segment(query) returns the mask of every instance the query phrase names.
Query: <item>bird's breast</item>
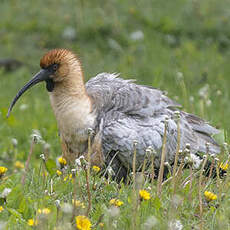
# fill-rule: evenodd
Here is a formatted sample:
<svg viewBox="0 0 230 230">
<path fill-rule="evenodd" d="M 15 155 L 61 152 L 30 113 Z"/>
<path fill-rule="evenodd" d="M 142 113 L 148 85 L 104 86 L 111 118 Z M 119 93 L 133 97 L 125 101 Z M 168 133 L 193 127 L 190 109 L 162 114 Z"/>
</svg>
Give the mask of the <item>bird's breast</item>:
<svg viewBox="0 0 230 230">
<path fill-rule="evenodd" d="M 74 111 L 72 112 L 67 112 L 61 115 L 58 120 L 58 124 L 61 135 L 64 140 L 74 152 L 83 152 L 85 149 L 85 145 L 87 144 L 88 136 L 88 129 L 91 128 L 93 129 L 95 119 L 93 114 L 82 114 L 79 110 L 78 112 Z"/>
<path fill-rule="evenodd" d="M 71 103 L 63 103 L 63 105 L 55 106 L 51 99 L 51 102 L 57 121 L 62 140 L 66 143 L 69 149 L 76 155 L 82 154 L 87 150 L 88 130 L 89 128 L 94 129 L 96 116 L 91 110 L 91 106 L 87 101 L 83 101 L 79 100 Z"/>
</svg>

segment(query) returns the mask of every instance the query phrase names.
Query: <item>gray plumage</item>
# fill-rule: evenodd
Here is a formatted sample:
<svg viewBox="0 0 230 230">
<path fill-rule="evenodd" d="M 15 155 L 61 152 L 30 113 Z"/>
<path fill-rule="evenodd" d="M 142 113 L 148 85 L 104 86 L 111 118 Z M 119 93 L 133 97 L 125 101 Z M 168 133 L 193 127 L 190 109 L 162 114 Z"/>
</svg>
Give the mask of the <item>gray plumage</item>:
<svg viewBox="0 0 230 230">
<path fill-rule="evenodd" d="M 178 110 L 180 106 L 157 89 L 145 86 L 135 84 L 133 80 L 126 80 L 119 78 L 117 74 L 102 73 L 86 82 L 86 91 L 93 101 L 93 109 L 97 116 L 97 127 L 95 127 L 101 136 L 103 154 L 105 155 L 107 165 L 111 159 L 113 159 L 112 166 L 116 173 L 119 169 L 124 171 L 132 167 L 133 153 L 133 142 L 137 140 L 137 168 L 141 166 L 144 160 L 147 148 L 150 146 L 155 150 L 155 166 L 159 168 L 162 147 L 164 128 L 164 121 L 167 116 L 169 119 L 167 133 L 166 156 L 166 161 L 173 163 L 177 144 L 177 125 L 174 116 L 174 112 Z M 206 143 L 210 142 L 210 153 L 215 154 L 220 151 L 219 147 L 216 142 L 212 139 L 211 135 L 219 132 L 203 120 L 191 114 L 180 111 L 180 123 L 181 141 L 180 146 L 183 151 L 187 142 L 191 147 L 191 153 L 195 154 L 199 152 L 203 153 L 206 152 Z"/>
</svg>

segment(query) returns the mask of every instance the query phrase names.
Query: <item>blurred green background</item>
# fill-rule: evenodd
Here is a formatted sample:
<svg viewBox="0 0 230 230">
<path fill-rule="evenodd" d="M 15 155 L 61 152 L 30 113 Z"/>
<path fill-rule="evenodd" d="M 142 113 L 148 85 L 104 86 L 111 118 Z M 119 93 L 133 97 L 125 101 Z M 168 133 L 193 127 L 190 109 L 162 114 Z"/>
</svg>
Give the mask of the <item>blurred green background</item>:
<svg viewBox="0 0 230 230">
<path fill-rule="evenodd" d="M 45 52 L 53 48 L 60 47 L 70 49 L 77 53 L 81 60 L 86 80 L 101 72 L 119 72 L 123 78 L 137 79 L 137 83 L 149 85 L 167 91 L 168 95 L 183 105 L 184 110 L 194 113 L 208 120 L 214 125 L 228 132 L 230 123 L 229 91 L 230 57 L 230 9 L 228 0 L 169 0 L 165 1 L 159 0 L 115 0 L 106 1 L 102 0 L 93 1 L 85 0 L 56 0 L 36 1 L 0 0 L 0 60 L 13 59 L 20 61 L 22 65 L 9 72 L 4 66 L 0 67 L 0 148 L 1 158 L 5 161 L 9 155 L 12 138 L 16 138 L 19 142 L 17 158 L 25 159 L 29 146 L 29 136 L 34 128 L 40 130 L 45 140 L 51 144 L 52 154 L 56 156 L 61 154 L 56 122 L 50 107 L 47 93 L 43 84 L 35 87 L 24 95 L 17 104 L 8 120 L 6 118 L 6 112 L 11 101 L 18 91 L 39 69 L 39 60 Z"/>
</svg>

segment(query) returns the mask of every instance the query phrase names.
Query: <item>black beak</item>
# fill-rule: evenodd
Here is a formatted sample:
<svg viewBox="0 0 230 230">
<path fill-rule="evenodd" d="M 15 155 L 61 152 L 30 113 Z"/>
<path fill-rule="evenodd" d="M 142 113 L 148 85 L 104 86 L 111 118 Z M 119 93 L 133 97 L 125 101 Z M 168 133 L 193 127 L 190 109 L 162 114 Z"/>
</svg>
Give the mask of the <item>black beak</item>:
<svg viewBox="0 0 230 230">
<path fill-rule="evenodd" d="M 21 96 L 24 92 L 25 92 L 30 88 L 40 82 L 45 81 L 46 81 L 47 85 L 47 89 L 48 91 L 52 91 L 54 86 L 53 81 L 48 77 L 52 74 L 51 73 L 48 69 L 41 69 L 27 84 L 23 86 L 23 87 L 17 94 L 11 103 L 11 104 L 8 110 L 7 118 L 8 118 L 13 107 L 17 101 Z"/>
</svg>

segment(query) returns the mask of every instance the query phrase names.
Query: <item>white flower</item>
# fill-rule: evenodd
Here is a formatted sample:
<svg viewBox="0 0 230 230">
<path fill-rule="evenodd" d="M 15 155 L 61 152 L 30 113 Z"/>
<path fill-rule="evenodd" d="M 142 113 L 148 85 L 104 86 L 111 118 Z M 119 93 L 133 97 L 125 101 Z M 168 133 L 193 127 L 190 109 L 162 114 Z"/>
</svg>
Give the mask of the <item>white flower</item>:
<svg viewBox="0 0 230 230">
<path fill-rule="evenodd" d="M 109 175 L 115 175 L 115 174 L 111 166 L 108 166 L 107 169 Z"/>
<path fill-rule="evenodd" d="M 190 156 L 193 163 L 194 168 L 197 169 L 199 168 L 202 162 L 203 161 L 199 158 L 200 157 L 196 155 L 192 153 L 191 152 Z"/>
<path fill-rule="evenodd" d="M 75 159 L 75 164 L 77 167 L 81 167 L 83 163 L 86 163 L 84 156 L 80 156 L 79 158 Z"/>
<path fill-rule="evenodd" d="M 136 31 L 135 31 L 130 34 L 130 38 L 131 40 L 136 41 L 144 39 L 144 33 L 140 30 Z"/>
<path fill-rule="evenodd" d="M 183 226 L 181 222 L 179 221 L 181 220 L 173 220 L 169 222 L 169 230 L 182 230 L 183 228 Z"/>
<path fill-rule="evenodd" d="M 73 207 L 73 206 L 67 203 L 63 203 L 61 206 L 62 211 L 65 213 L 72 213 Z"/>
<path fill-rule="evenodd" d="M 119 216 L 120 212 L 120 209 L 119 208 L 115 206 L 111 206 L 107 211 L 109 216 L 114 217 L 115 217 Z"/>
<path fill-rule="evenodd" d="M 70 26 L 69 26 L 65 28 L 63 32 L 62 37 L 67 40 L 71 40 L 69 41 L 73 40 L 72 41 L 76 39 L 76 31 L 74 27 Z"/>
<path fill-rule="evenodd" d="M 206 99 L 208 98 L 209 89 L 209 85 L 207 84 L 205 85 L 201 88 L 200 89 L 198 93 L 201 98 Z"/>
<path fill-rule="evenodd" d="M 144 226 L 146 230 L 150 229 L 154 229 L 152 228 L 157 224 L 157 220 L 155 216 L 149 216 L 146 221 L 145 220 Z"/>
<path fill-rule="evenodd" d="M 45 155 L 44 154 L 40 154 L 40 158 L 45 161 Z"/>
<path fill-rule="evenodd" d="M 176 71 L 176 77 L 177 81 L 181 82 L 179 81 L 183 80 L 183 77 L 184 79 L 183 73 L 178 71 L 177 73 Z"/>
<path fill-rule="evenodd" d="M 34 129 L 33 131 L 32 129 L 32 133 L 31 136 L 35 143 L 40 142 L 42 139 L 42 137 L 39 130 Z"/>
<path fill-rule="evenodd" d="M 113 220 L 112 223 L 112 227 L 115 229 L 117 229 L 117 220 Z"/>
<path fill-rule="evenodd" d="M 152 155 L 156 155 L 156 153 L 155 149 L 151 146 L 150 146 L 146 148 L 146 157 L 149 159 L 151 159 Z"/>
<path fill-rule="evenodd" d="M 190 103 L 194 103 L 194 98 L 195 97 L 191 96 L 189 98 Z"/>
<path fill-rule="evenodd" d="M 165 40 L 169 43 L 168 44 L 172 45 L 176 44 L 177 40 L 175 36 L 170 34 L 168 34 L 165 36 Z"/>
<path fill-rule="evenodd" d="M 3 198 L 6 198 L 12 190 L 13 189 L 7 188 L 5 188 L 1 194 L 2 199 Z"/>
<path fill-rule="evenodd" d="M 16 138 L 12 138 L 11 141 L 14 147 L 16 147 L 18 143 L 17 139 Z"/>
<path fill-rule="evenodd" d="M 28 107 L 28 105 L 26 104 L 21 104 L 19 107 L 20 110 L 23 111 L 27 109 Z"/>
<path fill-rule="evenodd" d="M 119 43 L 115 40 L 111 38 L 108 39 L 108 44 L 111 49 L 121 52 L 119 51 L 122 51 L 122 48 Z"/>
<path fill-rule="evenodd" d="M 79 158 L 78 157 L 75 161 L 75 165 L 78 167 L 81 167 L 81 162 Z"/>
<path fill-rule="evenodd" d="M 76 175 L 76 171 L 78 170 L 74 169 L 71 169 L 71 173 L 74 178 Z"/>
<path fill-rule="evenodd" d="M 55 203 L 56 207 L 60 207 L 60 200 L 55 200 Z"/>
</svg>

